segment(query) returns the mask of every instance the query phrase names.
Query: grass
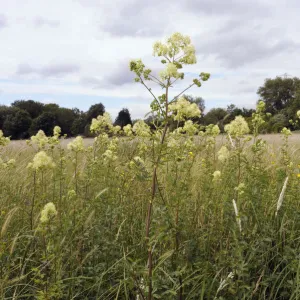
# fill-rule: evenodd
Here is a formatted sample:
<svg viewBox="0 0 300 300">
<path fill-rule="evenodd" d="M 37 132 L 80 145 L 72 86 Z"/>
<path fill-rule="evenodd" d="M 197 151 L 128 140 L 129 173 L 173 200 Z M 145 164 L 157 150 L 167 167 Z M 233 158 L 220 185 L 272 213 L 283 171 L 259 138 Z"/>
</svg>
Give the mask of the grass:
<svg viewBox="0 0 300 300">
<path fill-rule="evenodd" d="M 266 146 L 253 148 L 253 141 L 242 142 L 233 149 L 225 136 L 212 137 L 208 136 L 194 138 L 193 144 L 184 145 L 185 139 L 178 141 L 177 147 L 159 149 L 163 154 L 157 177 L 157 188 L 153 202 L 153 212 L 149 244 L 145 239 L 145 222 L 148 202 L 151 198 L 152 164 L 156 153 L 147 139 L 121 139 L 117 141 L 102 139 L 95 143 L 93 139 L 84 139 L 84 148 L 71 151 L 65 146 L 74 140 L 64 140 L 52 148 L 48 143 L 44 149 L 57 165 L 53 168 L 47 167 L 34 171 L 27 168 L 38 150 L 36 146 L 31 147 L 22 141 L 14 141 L 0 150 L 2 160 L 16 159 L 15 166 L 0 167 L 0 299 L 147 299 L 147 253 L 149 246 L 153 254 L 153 294 L 155 299 L 300 299 L 300 271 L 299 248 L 300 244 L 299 199 L 300 190 L 299 165 L 300 136 L 295 134 L 286 142 L 278 135 L 265 135 L 261 138 L 267 142 Z M 40 221 L 41 211 L 48 202 L 54 202 L 58 215 L 51 215 L 45 224 Z M 218 161 L 218 151 L 222 145 L 226 145 L 231 153 L 225 162 Z M 287 176 L 289 177 L 282 204 L 276 217 L 277 202 Z M 110 148 L 116 156 L 115 160 L 102 155 Z M 232 202 L 234 198 L 239 212 L 236 216 Z M 217 170 L 221 172 L 220 178 L 214 178 L 212 174 Z M 138 155 L 142 160 L 134 159 Z"/>
</svg>

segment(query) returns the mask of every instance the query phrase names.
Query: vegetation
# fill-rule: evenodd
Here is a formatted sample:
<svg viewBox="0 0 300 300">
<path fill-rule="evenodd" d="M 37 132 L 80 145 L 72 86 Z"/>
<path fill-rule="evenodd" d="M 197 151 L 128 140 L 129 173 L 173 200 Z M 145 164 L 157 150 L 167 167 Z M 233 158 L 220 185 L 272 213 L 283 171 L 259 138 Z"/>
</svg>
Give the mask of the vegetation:
<svg viewBox="0 0 300 300">
<path fill-rule="evenodd" d="M 219 125 L 198 123 L 201 115 L 199 102 L 187 100 L 182 93 L 171 99 L 169 92 L 174 83 L 185 76 L 180 71 L 183 65 L 196 63 L 195 50 L 188 37 L 175 33 L 165 43 L 157 42 L 154 46 L 154 55 L 161 57 L 165 66 L 159 77 L 154 77 L 141 60 L 130 61 L 130 68 L 136 75 L 136 81 L 143 85 L 152 96 L 150 126 L 142 120 L 125 124 L 119 118 L 128 114 L 125 108 L 114 123 L 107 112 L 91 117 L 90 132 L 96 136 L 88 147 L 80 135 L 67 143 L 61 127 L 55 126 L 50 136 L 40 129 L 25 145 L 11 143 L 0 130 L 0 214 L 0 299 L 230 299 L 300 299 L 299 236 L 300 232 L 299 213 L 300 171 L 298 151 L 289 144 L 291 132 L 287 127 L 281 130 L 282 143 L 275 149 L 259 135 L 269 121 L 265 101 L 258 102 L 256 109 L 246 119 L 241 114 L 226 122 L 237 108 L 230 106 L 220 118 L 225 135 L 221 138 Z M 50 123 L 58 107 L 50 106 L 35 118 L 43 117 Z M 211 76 L 202 72 L 187 88 L 199 86 Z M 147 84 L 151 81 L 160 85 L 165 93 L 155 96 Z M 295 128 L 298 123 L 296 118 L 289 124 Z M 294 115 L 299 119 L 300 111 Z"/>
</svg>

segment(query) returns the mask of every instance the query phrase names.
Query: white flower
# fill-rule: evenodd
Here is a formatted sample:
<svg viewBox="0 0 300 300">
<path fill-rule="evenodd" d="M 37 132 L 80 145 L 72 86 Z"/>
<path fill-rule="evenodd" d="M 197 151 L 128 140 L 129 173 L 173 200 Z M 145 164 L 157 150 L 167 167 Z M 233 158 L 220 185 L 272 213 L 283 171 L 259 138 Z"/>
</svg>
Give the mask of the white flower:
<svg viewBox="0 0 300 300">
<path fill-rule="evenodd" d="M 230 154 L 230 153 L 226 146 L 222 146 L 218 152 L 217 155 L 218 153 L 218 160 L 219 160 L 223 163 L 229 158 Z"/>
<path fill-rule="evenodd" d="M 57 213 L 55 205 L 51 202 L 48 202 L 44 207 L 44 208 L 41 213 L 40 222 L 42 223 L 46 223 L 53 217 L 57 215 Z"/>
<path fill-rule="evenodd" d="M 219 180 L 221 176 L 221 172 L 218 170 L 214 172 L 213 175 L 213 180 L 215 181 Z"/>
<path fill-rule="evenodd" d="M 83 138 L 81 136 L 77 136 L 74 140 L 67 145 L 67 148 L 72 151 L 76 152 L 80 152 L 84 150 Z"/>
<path fill-rule="evenodd" d="M 35 156 L 34 155 L 33 162 L 28 164 L 28 168 L 31 168 L 37 171 L 43 169 L 52 168 L 56 165 L 53 162 L 52 158 L 47 155 L 44 151 L 40 151 Z"/>
<path fill-rule="evenodd" d="M 151 133 L 150 128 L 143 120 L 138 120 L 134 125 L 132 129 L 136 134 L 137 136 L 144 137 L 150 137 Z"/>
<path fill-rule="evenodd" d="M 181 121 L 189 118 L 198 117 L 200 116 L 201 112 L 198 107 L 196 103 L 192 103 L 187 100 L 183 97 L 180 97 L 178 100 L 170 104 L 169 107 L 170 112 L 172 112 L 173 119 L 176 120 Z"/>
<path fill-rule="evenodd" d="M 242 116 L 238 116 L 229 124 L 225 125 L 225 131 L 233 137 L 237 137 L 238 138 L 242 137 L 246 134 L 250 132 L 250 130 L 248 124 Z"/>
</svg>

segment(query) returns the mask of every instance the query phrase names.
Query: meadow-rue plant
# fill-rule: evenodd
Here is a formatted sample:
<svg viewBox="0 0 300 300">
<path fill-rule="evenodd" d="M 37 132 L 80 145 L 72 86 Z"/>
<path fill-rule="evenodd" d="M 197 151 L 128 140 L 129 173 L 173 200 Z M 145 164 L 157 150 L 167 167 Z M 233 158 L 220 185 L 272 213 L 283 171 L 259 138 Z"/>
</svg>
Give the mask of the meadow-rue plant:
<svg viewBox="0 0 300 300">
<path fill-rule="evenodd" d="M 28 166 L 27 167 L 36 171 L 44 170 L 55 167 L 55 164 L 50 156 L 47 155 L 45 151 L 39 151 L 34 157 L 32 162 L 28 164 Z"/>
<path fill-rule="evenodd" d="M 222 147 L 221 145 L 221 147 L 217 154 L 218 156 L 218 160 L 223 163 L 227 160 L 228 160 L 230 156 L 230 152 L 227 147 L 223 145 Z"/>
<path fill-rule="evenodd" d="M 225 125 L 225 132 L 227 132 L 231 137 L 236 138 L 240 138 L 249 133 L 250 131 L 248 124 L 242 116 L 236 116 L 234 120 L 229 124 Z"/>
<path fill-rule="evenodd" d="M 0 130 L 0 146 L 5 146 L 9 144 L 10 140 L 10 138 L 8 137 L 4 137 L 4 135 L 2 130 Z"/>
<path fill-rule="evenodd" d="M 40 222 L 43 224 L 48 223 L 51 219 L 57 215 L 56 207 L 55 207 L 54 203 L 50 202 L 46 204 L 41 212 Z"/>
<path fill-rule="evenodd" d="M 174 102 L 169 105 L 169 109 L 172 114 L 172 118 L 176 121 L 183 121 L 189 118 L 200 117 L 201 113 L 200 109 L 199 108 L 196 103 L 191 103 L 183 97 L 181 97 L 176 101 Z"/>
<path fill-rule="evenodd" d="M 85 147 L 84 148 L 83 138 L 80 136 L 77 137 L 71 142 L 67 145 L 67 148 L 72 151 L 77 152 L 77 153 L 80 152 L 84 151 Z"/>
<path fill-rule="evenodd" d="M 154 199 L 156 195 L 157 185 L 157 172 L 159 165 L 164 159 L 163 155 L 168 133 L 170 117 L 174 120 L 179 122 L 194 117 L 199 117 L 201 113 L 198 107 L 195 103 L 191 103 L 181 96 L 185 91 L 193 86 L 201 86 L 200 80 L 205 81 L 211 76 L 207 73 L 202 73 L 199 75 L 200 79 L 196 78 L 193 81 L 184 91 L 176 96 L 171 101 L 169 98 L 169 90 L 177 80 L 184 78 L 184 73 L 177 70 L 182 69 L 185 64 L 196 64 L 195 48 L 191 43 L 190 38 L 179 33 L 175 33 L 164 43 L 159 41 L 154 44 L 153 49 L 153 55 L 163 57 L 161 63 L 167 65 L 160 73 L 159 78 L 151 74 L 151 69 L 147 69 L 141 60 L 132 60 L 129 65 L 131 71 L 133 71 L 136 75 L 135 81 L 140 83 L 146 88 L 153 98 L 151 105 L 152 113 L 162 120 L 162 124 L 161 129 L 157 128 L 158 132 L 152 136 L 153 146 L 159 149 L 153 149 L 153 153 L 158 153 L 154 159 L 153 164 L 153 175 L 151 191 L 151 198 L 148 205 L 148 210 L 146 224 L 146 240 L 149 243 L 151 222 L 152 218 L 152 208 Z M 152 282 L 153 262 L 152 258 L 153 254 L 153 247 L 149 244 L 148 246 L 148 300 L 152 299 Z M 138 136 L 147 137 L 151 137 L 151 132 L 142 122 L 138 122 L 133 126 L 133 130 Z M 152 81 L 161 87 L 166 91 L 160 96 L 156 97 L 151 88 L 147 86 L 146 81 Z M 191 125 L 189 122 L 186 127 L 191 132 Z M 178 294 L 182 295 L 182 289 Z"/>
<path fill-rule="evenodd" d="M 34 144 L 38 145 L 39 149 L 43 149 L 47 144 L 49 140 L 49 139 L 45 134 L 43 130 L 39 130 L 36 135 L 31 137 L 31 142 Z"/>
<path fill-rule="evenodd" d="M 214 172 L 213 175 L 213 181 L 218 181 L 221 177 L 221 172 L 218 170 Z"/>
</svg>

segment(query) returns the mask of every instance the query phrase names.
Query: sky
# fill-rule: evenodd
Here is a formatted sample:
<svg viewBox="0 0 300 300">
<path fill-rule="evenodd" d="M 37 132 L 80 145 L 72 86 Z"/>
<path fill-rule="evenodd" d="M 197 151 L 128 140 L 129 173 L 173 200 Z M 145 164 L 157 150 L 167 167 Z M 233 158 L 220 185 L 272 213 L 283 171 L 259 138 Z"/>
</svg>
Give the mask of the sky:
<svg viewBox="0 0 300 300">
<path fill-rule="evenodd" d="M 184 67 L 185 79 L 172 88 L 171 96 L 175 96 L 203 72 L 211 73 L 211 78 L 200 87 L 192 87 L 186 94 L 204 97 L 207 111 L 213 107 L 225 107 L 232 103 L 240 107 L 253 108 L 258 99 L 257 90 L 263 84 L 265 79 L 280 76 L 300 76 L 300 32 L 300 21 L 299 16 L 300 4 L 299 0 L 186 0 L 182 1 L 156 0 L 42 0 L 0 0 L 0 104 L 8 105 L 15 100 L 30 99 L 46 103 L 56 103 L 64 107 L 77 107 L 85 112 L 93 104 L 101 102 L 114 118 L 122 108 L 128 108 L 133 119 L 143 118 L 150 109 L 151 95 L 141 84 L 134 82 L 134 74 L 129 71 L 129 60 L 140 59 L 155 73 L 164 68 L 160 62 L 160 58 L 152 56 L 152 47 L 155 41 L 165 41 L 172 33 L 177 32 L 190 36 L 196 50 L 197 64 Z M 150 86 L 156 94 L 161 94 L 160 87 Z"/>
</svg>

